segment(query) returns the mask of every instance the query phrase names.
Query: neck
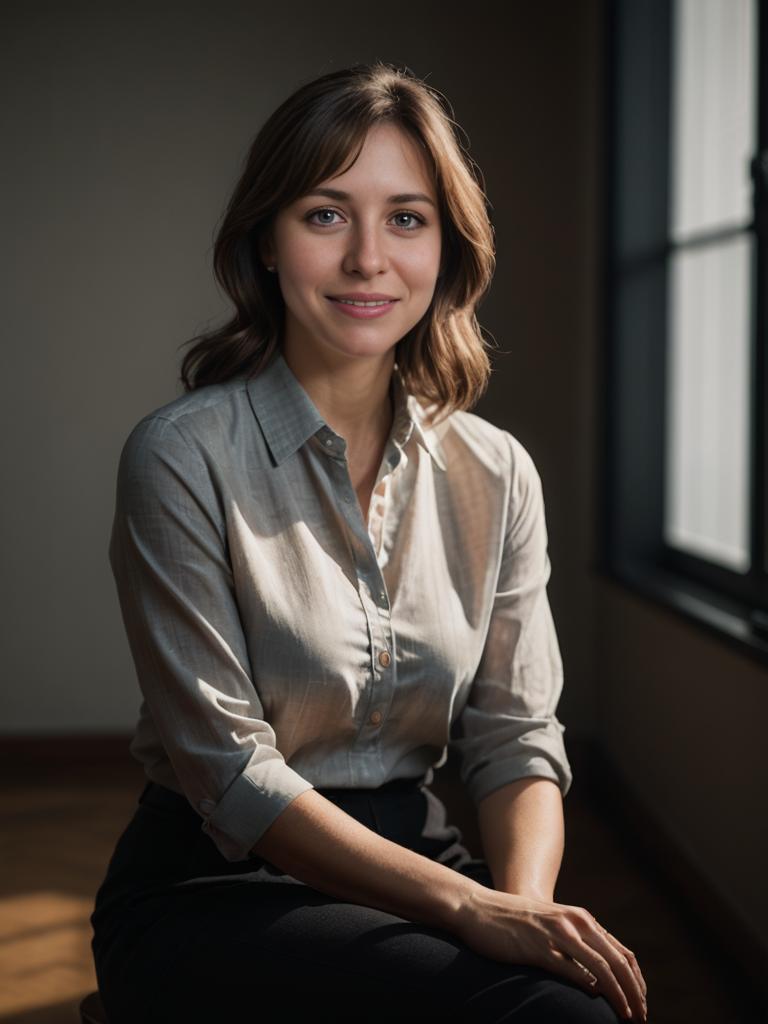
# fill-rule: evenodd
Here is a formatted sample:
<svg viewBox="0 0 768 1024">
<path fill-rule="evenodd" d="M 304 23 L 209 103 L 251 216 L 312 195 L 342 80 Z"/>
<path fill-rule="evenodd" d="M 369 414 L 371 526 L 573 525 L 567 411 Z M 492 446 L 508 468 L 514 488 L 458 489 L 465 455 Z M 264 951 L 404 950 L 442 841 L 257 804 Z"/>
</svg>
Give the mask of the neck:
<svg viewBox="0 0 768 1024">
<path fill-rule="evenodd" d="M 392 376 L 394 369 L 394 349 L 379 358 L 343 358 L 329 360 L 310 347 L 305 347 L 299 352 L 287 342 L 281 350 L 287 364 L 329 426 L 350 444 L 377 439 L 389 433 L 394 417 L 394 401 L 392 391 Z"/>
</svg>

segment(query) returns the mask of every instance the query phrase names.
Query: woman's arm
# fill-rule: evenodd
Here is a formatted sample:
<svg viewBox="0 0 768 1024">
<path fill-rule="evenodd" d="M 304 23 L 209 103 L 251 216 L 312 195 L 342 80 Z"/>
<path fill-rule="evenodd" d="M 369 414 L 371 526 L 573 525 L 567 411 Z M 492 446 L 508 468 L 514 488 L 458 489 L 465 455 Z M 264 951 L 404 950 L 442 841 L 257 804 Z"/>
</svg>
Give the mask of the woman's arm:
<svg viewBox="0 0 768 1024">
<path fill-rule="evenodd" d="M 470 901 L 476 884 L 463 875 L 374 833 L 313 789 L 293 799 L 250 851 L 314 888 L 347 901 L 374 906 L 407 919 L 453 931 Z M 481 802 L 478 812 L 484 850 L 497 891 L 551 901 L 563 850 L 562 798 L 555 782 L 540 778 L 525 778 L 496 790 Z"/>
<path fill-rule="evenodd" d="M 490 808 L 503 810 L 512 798 L 498 792 L 513 783 L 519 784 L 507 794 L 516 793 L 537 778 L 536 794 L 549 792 L 543 782 L 552 780 L 565 798 L 572 782 L 572 774 L 563 739 L 564 728 L 555 716 L 563 684 L 563 666 L 557 634 L 546 590 L 551 573 L 542 481 L 529 453 L 512 435 L 507 434 L 512 449 L 507 521 L 485 644 L 465 703 L 451 726 L 450 747 L 459 755 L 461 779 L 477 811 L 491 797 Z M 487 851 L 498 870 L 513 844 L 509 835 L 488 841 L 497 852 Z M 482 816 L 490 823 L 486 831 L 509 833 L 508 812 L 498 824 L 490 820 L 495 816 L 487 808 Z M 514 817 L 530 818 L 530 794 L 526 794 L 525 804 L 516 802 Z M 545 877 L 554 878 L 558 865 L 552 862 Z M 547 819 L 545 831 L 550 831 L 552 810 Z M 557 848 L 550 857 L 558 859 Z"/>
<path fill-rule="evenodd" d="M 526 777 L 505 785 L 489 794 L 478 804 L 478 821 L 484 854 L 497 890 L 552 901 L 564 850 L 564 822 L 561 790 L 554 781 L 540 777 Z"/>
<path fill-rule="evenodd" d="M 254 856 L 261 857 L 314 888 L 346 901 L 372 906 L 409 920 L 455 932 L 457 919 L 462 916 L 479 884 L 458 872 L 381 836 L 358 821 L 314 789 L 297 796 L 267 829 L 251 850 Z"/>
</svg>

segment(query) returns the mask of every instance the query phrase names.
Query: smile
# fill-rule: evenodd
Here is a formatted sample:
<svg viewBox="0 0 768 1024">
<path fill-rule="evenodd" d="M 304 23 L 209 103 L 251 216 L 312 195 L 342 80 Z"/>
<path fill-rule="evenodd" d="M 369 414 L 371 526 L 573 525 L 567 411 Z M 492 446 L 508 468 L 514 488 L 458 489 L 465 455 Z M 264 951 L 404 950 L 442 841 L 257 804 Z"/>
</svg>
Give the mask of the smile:
<svg viewBox="0 0 768 1024">
<path fill-rule="evenodd" d="M 340 311 L 346 315 L 358 318 L 369 318 L 381 316 L 390 311 L 398 300 L 387 300 L 365 301 L 340 299 L 328 298 Z"/>
</svg>

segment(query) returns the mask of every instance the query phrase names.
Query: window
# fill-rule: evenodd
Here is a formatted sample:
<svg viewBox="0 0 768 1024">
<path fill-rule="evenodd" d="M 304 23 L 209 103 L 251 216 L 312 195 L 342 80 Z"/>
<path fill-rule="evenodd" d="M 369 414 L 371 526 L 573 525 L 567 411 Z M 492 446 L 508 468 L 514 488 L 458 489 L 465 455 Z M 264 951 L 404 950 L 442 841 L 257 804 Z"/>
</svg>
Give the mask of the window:
<svg viewBox="0 0 768 1024">
<path fill-rule="evenodd" d="M 603 415 L 603 514 L 600 526 L 599 569 L 671 606 L 768 662 L 768 288 L 768 2 L 764 0 L 615 0 L 607 5 L 605 78 L 606 184 Z"/>
</svg>

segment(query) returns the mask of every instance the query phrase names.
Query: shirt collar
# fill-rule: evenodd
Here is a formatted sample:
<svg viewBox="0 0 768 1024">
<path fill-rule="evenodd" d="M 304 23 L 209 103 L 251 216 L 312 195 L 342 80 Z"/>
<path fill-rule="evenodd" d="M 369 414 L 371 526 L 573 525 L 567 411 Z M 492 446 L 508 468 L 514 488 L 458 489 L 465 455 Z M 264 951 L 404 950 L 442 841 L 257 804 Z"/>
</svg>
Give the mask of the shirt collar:
<svg viewBox="0 0 768 1024">
<path fill-rule="evenodd" d="M 325 443 L 339 454 L 346 445 L 326 422 L 288 365 L 279 348 L 269 364 L 255 376 L 247 379 L 246 386 L 252 408 L 261 428 L 274 462 L 278 465 L 295 452 L 313 435 L 320 433 Z M 441 470 L 445 471 L 446 466 L 436 433 L 424 423 L 424 410 L 414 395 L 407 390 L 399 368 L 395 365 L 392 381 L 394 404 L 394 416 L 390 437 L 401 447 L 405 446 L 412 434 Z"/>
</svg>

